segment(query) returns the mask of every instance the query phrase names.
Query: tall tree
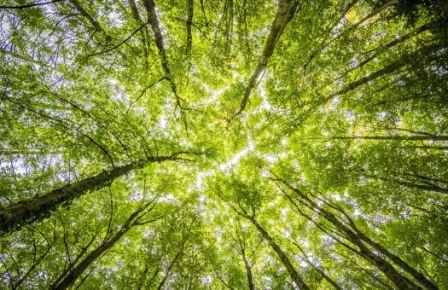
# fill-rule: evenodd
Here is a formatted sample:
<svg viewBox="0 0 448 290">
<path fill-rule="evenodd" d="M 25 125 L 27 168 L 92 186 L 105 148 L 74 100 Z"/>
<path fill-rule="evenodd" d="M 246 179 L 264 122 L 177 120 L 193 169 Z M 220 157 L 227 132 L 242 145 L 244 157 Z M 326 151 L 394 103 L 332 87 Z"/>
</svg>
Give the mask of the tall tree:
<svg viewBox="0 0 448 290">
<path fill-rule="evenodd" d="M 1 222 L 0 227 L 2 233 L 7 233 L 15 230 L 24 225 L 46 216 L 58 206 L 71 201 L 85 194 L 99 189 L 111 183 L 116 178 L 124 175 L 135 169 L 141 168 L 150 163 L 181 160 L 182 158 L 178 157 L 179 153 L 169 156 L 162 156 L 149 158 L 141 162 L 133 163 L 106 171 L 94 176 L 72 183 L 63 186 L 53 190 L 43 195 L 39 195 L 30 199 L 20 201 L 17 203 L 9 205 L 7 207 L 0 209 Z"/>
<path fill-rule="evenodd" d="M 109 237 L 103 239 L 102 243 L 75 265 L 63 276 L 58 277 L 55 282 L 51 285 L 50 289 L 66 289 L 72 285 L 86 270 L 91 265 L 101 257 L 106 252 L 111 248 L 130 230 L 134 227 L 149 224 L 161 218 L 159 217 L 154 217 L 148 218 L 147 215 L 151 212 L 155 205 L 155 201 L 153 200 L 141 206 L 129 216 L 125 222 L 117 232 Z"/>
</svg>

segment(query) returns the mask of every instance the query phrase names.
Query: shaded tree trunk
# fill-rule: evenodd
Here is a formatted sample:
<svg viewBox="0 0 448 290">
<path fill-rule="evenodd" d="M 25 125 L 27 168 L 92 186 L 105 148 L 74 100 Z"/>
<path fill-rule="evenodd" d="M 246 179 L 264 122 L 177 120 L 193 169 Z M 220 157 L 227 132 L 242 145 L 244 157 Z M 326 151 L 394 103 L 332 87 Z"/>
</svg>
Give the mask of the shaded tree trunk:
<svg viewBox="0 0 448 290">
<path fill-rule="evenodd" d="M 243 248 L 241 251 L 245 267 L 247 280 L 248 282 L 248 286 L 249 290 L 254 290 L 255 288 L 253 281 L 253 278 L 252 269 L 248 260 L 245 249 Z"/>
<path fill-rule="evenodd" d="M 437 22 L 432 22 L 423 25 L 412 31 L 385 44 L 386 45 L 381 45 L 373 50 L 366 52 L 367 53 L 368 53 L 372 51 L 377 52 L 368 57 L 352 68 L 347 71 L 348 72 L 361 68 L 368 63 L 377 57 L 386 49 L 388 49 L 397 45 L 419 34 L 429 30 L 437 25 Z"/>
<path fill-rule="evenodd" d="M 257 222 L 255 218 L 244 213 L 237 212 L 242 216 L 249 220 L 257 229 L 263 237 L 266 240 L 277 255 L 283 264 L 294 282 L 299 289 L 307 290 L 310 289 L 294 267 L 286 254 L 261 225 Z"/>
<path fill-rule="evenodd" d="M 163 70 L 165 74 L 166 78 L 165 78 L 169 83 L 172 91 L 175 97 L 176 103 L 176 108 L 178 107 L 180 110 L 182 120 L 184 124 L 185 130 L 187 130 L 187 124 L 186 117 L 183 110 L 182 98 L 178 94 L 177 86 L 173 79 L 172 74 L 169 67 L 168 60 L 165 47 L 164 45 L 164 41 L 156 11 L 156 5 L 154 0 L 144 0 L 143 3 L 147 12 L 148 16 L 148 21 L 154 34 L 156 45 Z"/>
<path fill-rule="evenodd" d="M 61 2 L 65 0 L 53 0 L 51 1 L 42 2 L 26 4 L 13 6 L 14 5 L 0 5 L 0 9 L 23 9 L 35 7 L 41 6 L 54 3 Z"/>
<path fill-rule="evenodd" d="M 321 51 L 327 46 L 327 42 L 330 36 L 329 32 L 333 31 L 336 27 L 351 9 L 358 1 L 359 0 L 352 0 L 347 6 L 340 18 L 339 18 L 324 32 L 328 35 L 319 43 L 318 49 L 314 50 L 302 66 L 303 69 L 306 69 L 309 64 L 314 58 L 318 53 L 319 55 Z"/>
<path fill-rule="evenodd" d="M 400 135 L 380 136 L 359 136 L 355 135 L 353 136 L 341 136 L 331 137 L 328 139 L 342 139 L 340 140 L 348 139 L 352 139 L 373 140 L 396 140 L 415 141 L 423 140 L 432 141 L 448 141 L 448 136 L 404 136 Z"/>
<path fill-rule="evenodd" d="M 192 26 L 193 22 L 194 4 L 194 0 L 187 0 L 187 11 L 186 30 L 186 54 L 187 58 L 191 58 L 190 57 L 192 46 Z"/>
<path fill-rule="evenodd" d="M 130 215 L 119 231 L 112 237 L 104 240 L 101 244 L 86 256 L 78 265 L 71 269 L 66 276 L 62 279 L 57 280 L 61 281 L 50 286 L 50 289 L 58 290 L 62 290 L 66 289 L 74 283 L 85 271 L 89 266 L 99 258 L 108 250 L 114 246 L 120 239 L 123 236 L 134 226 L 138 225 L 138 221 L 149 212 L 145 212 L 145 211 L 151 203 L 147 203 L 145 206 L 138 209 Z"/>
<path fill-rule="evenodd" d="M 381 69 L 348 84 L 339 90 L 333 93 L 325 99 L 325 103 L 337 96 L 344 94 L 370 82 L 380 77 L 391 73 L 411 63 L 415 62 L 415 59 L 419 59 L 422 57 L 432 56 L 430 55 L 443 47 L 443 45 L 438 44 L 434 44 L 421 48 L 414 52 L 403 55 L 401 58 L 393 62 Z"/>
<path fill-rule="evenodd" d="M 346 29 L 329 40 L 328 41 L 328 37 L 323 40 L 317 50 L 312 53 L 302 66 L 303 69 L 306 69 L 307 67 L 315 57 L 321 54 L 321 52 L 327 48 L 342 36 L 356 30 L 359 27 L 368 20 L 372 18 L 386 9 L 392 5 L 394 1 L 389 1 L 380 7 L 374 10 L 369 14 L 365 17 L 352 26 Z M 358 1 L 352 1 L 346 9 L 345 12 L 338 22 L 334 24 L 329 32 L 331 32 L 339 23 L 345 16 L 354 5 Z"/>
<path fill-rule="evenodd" d="M 134 169 L 141 168 L 147 164 L 152 163 L 178 159 L 175 154 L 171 156 L 151 157 L 147 160 L 118 167 L 112 169 L 74 183 L 68 184 L 53 190 L 43 195 L 28 199 L 23 200 L 3 208 L 0 208 L 0 234 L 10 233 L 24 225 L 31 223 L 36 220 L 41 219 L 49 215 L 57 206 L 62 205 L 75 199 L 89 192 L 95 191 L 111 183 L 117 177 L 125 175 Z"/>
<path fill-rule="evenodd" d="M 430 184 L 428 183 L 424 184 L 420 184 L 402 180 L 390 178 L 371 176 L 374 178 L 380 179 L 380 180 L 392 182 L 409 188 L 414 188 L 422 190 L 429 191 L 438 192 L 448 194 L 448 189 L 446 188 L 441 187 L 434 184 Z"/>
<path fill-rule="evenodd" d="M 149 32 L 147 28 L 147 26 L 144 27 L 146 28 L 141 31 L 141 40 L 143 45 L 143 49 L 145 57 L 149 56 L 148 55 L 149 47 L 149 40 L 148 42 L 149 36 Z M 144 24 L 137 7 L 135 0 L 128 0 L 129 4 L 131 7 L 131 9 L 133 17 L 137 22 L 140 25 Z"/>
<path fill-rule="evenodd" d="M 253 72 L 249 82 L 246 88 L 242 101 L 241 101 L 239 110 L 235 114 L 234 116 L 241 114 L 245 109 L 249 98 L 252 91 L 256 86 L 258 80 L 261 74 L 267 66 L 269 60 L 273 53 L 278 41 L 287 25 L 292 19 L 299 7 L 300 1 L 294 0 L 279 0 L 276 13 L 275 18 L 273 22 L 267 39 L 259 62 L 256 68 Z"/>
<path fill-rule="evenodd" d="M 181 242 L 180 248 L 174 257 L 171 261 L 164 275 L 157 288 L 159 290 L 161 290 L 164 285 L 168 279 L 172 269 L 176 264 L 177 262 L 182 256 L 184 252 L 184 248 L 188 240 L 189 240 L 191 231 L 193 227 L 195 221 L 193 221 L 190 225 L 187 233 Z"/>
<path fill-rule="evenodd" d="M 298 189 L 289 184 L 284 179 L 276 178 L 297 194 L 300 199 L 303 200 L 305 205 L 318 214 L 323 217 L 337 228 L 340 232 L 344 234 L 347 239 L 359 248 L 360 253 L 373 264 L 382 272 L 400 289 L 419 289 L 420 287 L 409 279 L 397 271 L 393 265 L 370 249 L 365 243 L 370 244 L 375 250 L 384 254 L 369 238 L 358 229 L 350 222 L 352 229 L 347 226 L 332 213 L 324 208 L 321 207 Z M 398 257 L 394 255 L 394 257 L 385 255 L 404 270 L 409 273 L 422 285 L 423 285 L 429 289 L 439 289 L 420 273 L 402 260 L 398 261 Z"/>
<path fill-rule="evenodd" d="M 50 286 L 50 289 L 58 290 L 62 290 L 66 289 L 76 281 L 93 262 L 97 260 L 100 256 L 112 247 L 125 233 L 129 231 L 130 228 L 123 228 L 118 232 L 116 233 L 114 237 L 110 239 L 103 243 L 93 251 L 75 267 L 69 271 L 69 273 L 59 284 Z"/>
<path fill-rule="evenodd" d="M 104 31 L 101 27 L 98 21 L 93 18 L 84 8 L 77 0 L 69 0 L 69 1 L 76 9 L 80 14 L 86 18 L 97 31 Z"/>
<path fill-rule="evenodd" d="M 321 269 L 313 263 L 312 263 L 308 257 L 305 252 L 299 244 L 294 241 L 291 242 L 299 249 L 307 263 L 315 269 L 322 277 L 323 278 L 336 289 L 341 290 L 343 289 L 330 277 Z"/>
</svg>

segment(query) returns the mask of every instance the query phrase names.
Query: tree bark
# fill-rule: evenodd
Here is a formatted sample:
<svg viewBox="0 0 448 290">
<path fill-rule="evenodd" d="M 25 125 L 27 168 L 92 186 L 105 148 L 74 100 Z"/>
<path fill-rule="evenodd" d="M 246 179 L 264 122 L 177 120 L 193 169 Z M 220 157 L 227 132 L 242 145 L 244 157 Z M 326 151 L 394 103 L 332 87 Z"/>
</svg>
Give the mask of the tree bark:
<svg viewBox="0 0 448 290">
<path fill-rule="evenodd" d="M 306 69 L 309 64 L 314 58 L 318 53 L 319 55 L 321 51 L 327 46 L 327 42 L 330 36 L 330 34 L 336 27 L 346 15 L 350 10 L 358 1 L 359 0 L 352 0 L 347 6 L 342 14 L 342 16 L 335 21 L 326 31 L 327 35 L 319 44 L 318 49 L 317 49 L 311 53 L 311 54 L 307 59 L 302 66 L 303 69 Z"/>
<path fill-rule="evenodd" d="M 432 184 L 419 184 L 401 180 L 382 177 L 378 177 L 372 176 L 375 178 L 377 178 L 381 180 L 396 183 L 403 186 L 410 188 L 416 188 L 421 190 L 437 192 L 448 194 L 448 189 Z"/>
<path fill-rule="evenodd" d="M 161 290 L 164 285 L 168 279 L 172 269 L 180 258 L 181 258 L 184 252 L 184 248 L 186 244 L 190 237 L 190 234 L 193 228 L 193 226 L 195 221 L 193 220 L 190 225 L 188 229 L 187 233 L 181 242 L 180 248 L 179 249 L 174 257 L 171 261 L 164 275 L 157 288 L 159 290 Z"/>
<path fill-rule="evenodd" d="M 149 56 L 148 55 L 149 45 L 148 40 L 149 36 L 149 32 L 146 25 L 145 24 L 145 29 L 141 31 L 141 39 L 143 47 L 145 57 Z M 128 0 L 129 4 L 130 5 L 133 17 L 137 22 L 140 25 L 144 24 L 137 7 L 135 0 Z"/>
<path fill-rule="evenodd" d="M 0 9 L 23 9 L 35 7 L 55 3 L 65 1 L 63 0 L 51 0 L 53 1 L 40 2 L 27 4 L 21 5 L 12 6 L 8 5 L 0 5 Z"/>
<path fill-rule="evenodd" d="M 307 67 L 315 57 L 337 40 L 343 35 L 347 34 L 355 30 L 368 20 L 380 13 L 393 4 L 394 1 L 389 1 L 377 9 L 373 10 L 372 12 L 362 19 L 356 23 L 340 33 L 328 41 L 328 37 L 324 39 L 324 40 L 316 51 L 313 52 L 310 56 L 305 62 L 301 68 L 306 69 Z M 345 16 L 354 5 L 358 1 L 353 1 L 355 2 L 350 3 L 343 16 L 340 20 Z M 335 25 L 330 31 L 334 29 Z M 336 26 L 339 22 L 335 24 Z"/>
<path fill-rule="evenodd" d="M 75 7 L 82 16 L 86 17 L 93 27 L 98 31 L 104 31 L 101 27 L 98 21 L 93 18 L 84 8 L 78 1 L 79 0 L 69 0 Z"/>
<path fill-rule="evenodd" d="M 100 256 L 114 245 L 130 228 L 122 228 L 114 237 L 110 239 L 103 243 L 88 255 L 84 260 L 70 271 L 69 273 L 59 284 L 50 286 L 50 289 L 58 290 L 62 290 L 66 289 L 76 281 L 93 262 L 97 260 Z"/>
</svg>

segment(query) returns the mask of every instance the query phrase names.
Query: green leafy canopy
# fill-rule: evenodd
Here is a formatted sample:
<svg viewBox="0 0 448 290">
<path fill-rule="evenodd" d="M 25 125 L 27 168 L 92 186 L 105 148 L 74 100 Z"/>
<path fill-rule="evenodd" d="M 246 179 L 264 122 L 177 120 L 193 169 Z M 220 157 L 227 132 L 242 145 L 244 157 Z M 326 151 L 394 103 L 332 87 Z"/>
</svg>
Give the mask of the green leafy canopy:
<svg viewBox="0 0 448 290">
<path fill-rule="evenodd" d="M 436 0 L 275 0 L 126 0 L 0 0 L 0 289 L 428 289 L 448 289 L 448 1 Z"/>
</svg>

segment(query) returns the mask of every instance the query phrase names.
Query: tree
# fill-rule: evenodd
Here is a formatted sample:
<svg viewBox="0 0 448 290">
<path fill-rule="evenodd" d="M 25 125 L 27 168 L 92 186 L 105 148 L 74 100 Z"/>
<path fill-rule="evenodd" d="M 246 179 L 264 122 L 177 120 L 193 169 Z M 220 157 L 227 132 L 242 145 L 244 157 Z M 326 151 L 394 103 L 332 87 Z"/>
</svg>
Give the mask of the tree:
<svg viewBox="0 0 448 290">
<path fill-rule="evenodd" d="M 446 0 L 385 0 L 279 1 L 243 0 L 130 0 L 126 1 L 34 0 L 21 1 L 1 0 L 0 13 L 0 281 L 5 289 L 445 289 L 448 284 L 448 129 L 448 13 Z"/>
</svg>

